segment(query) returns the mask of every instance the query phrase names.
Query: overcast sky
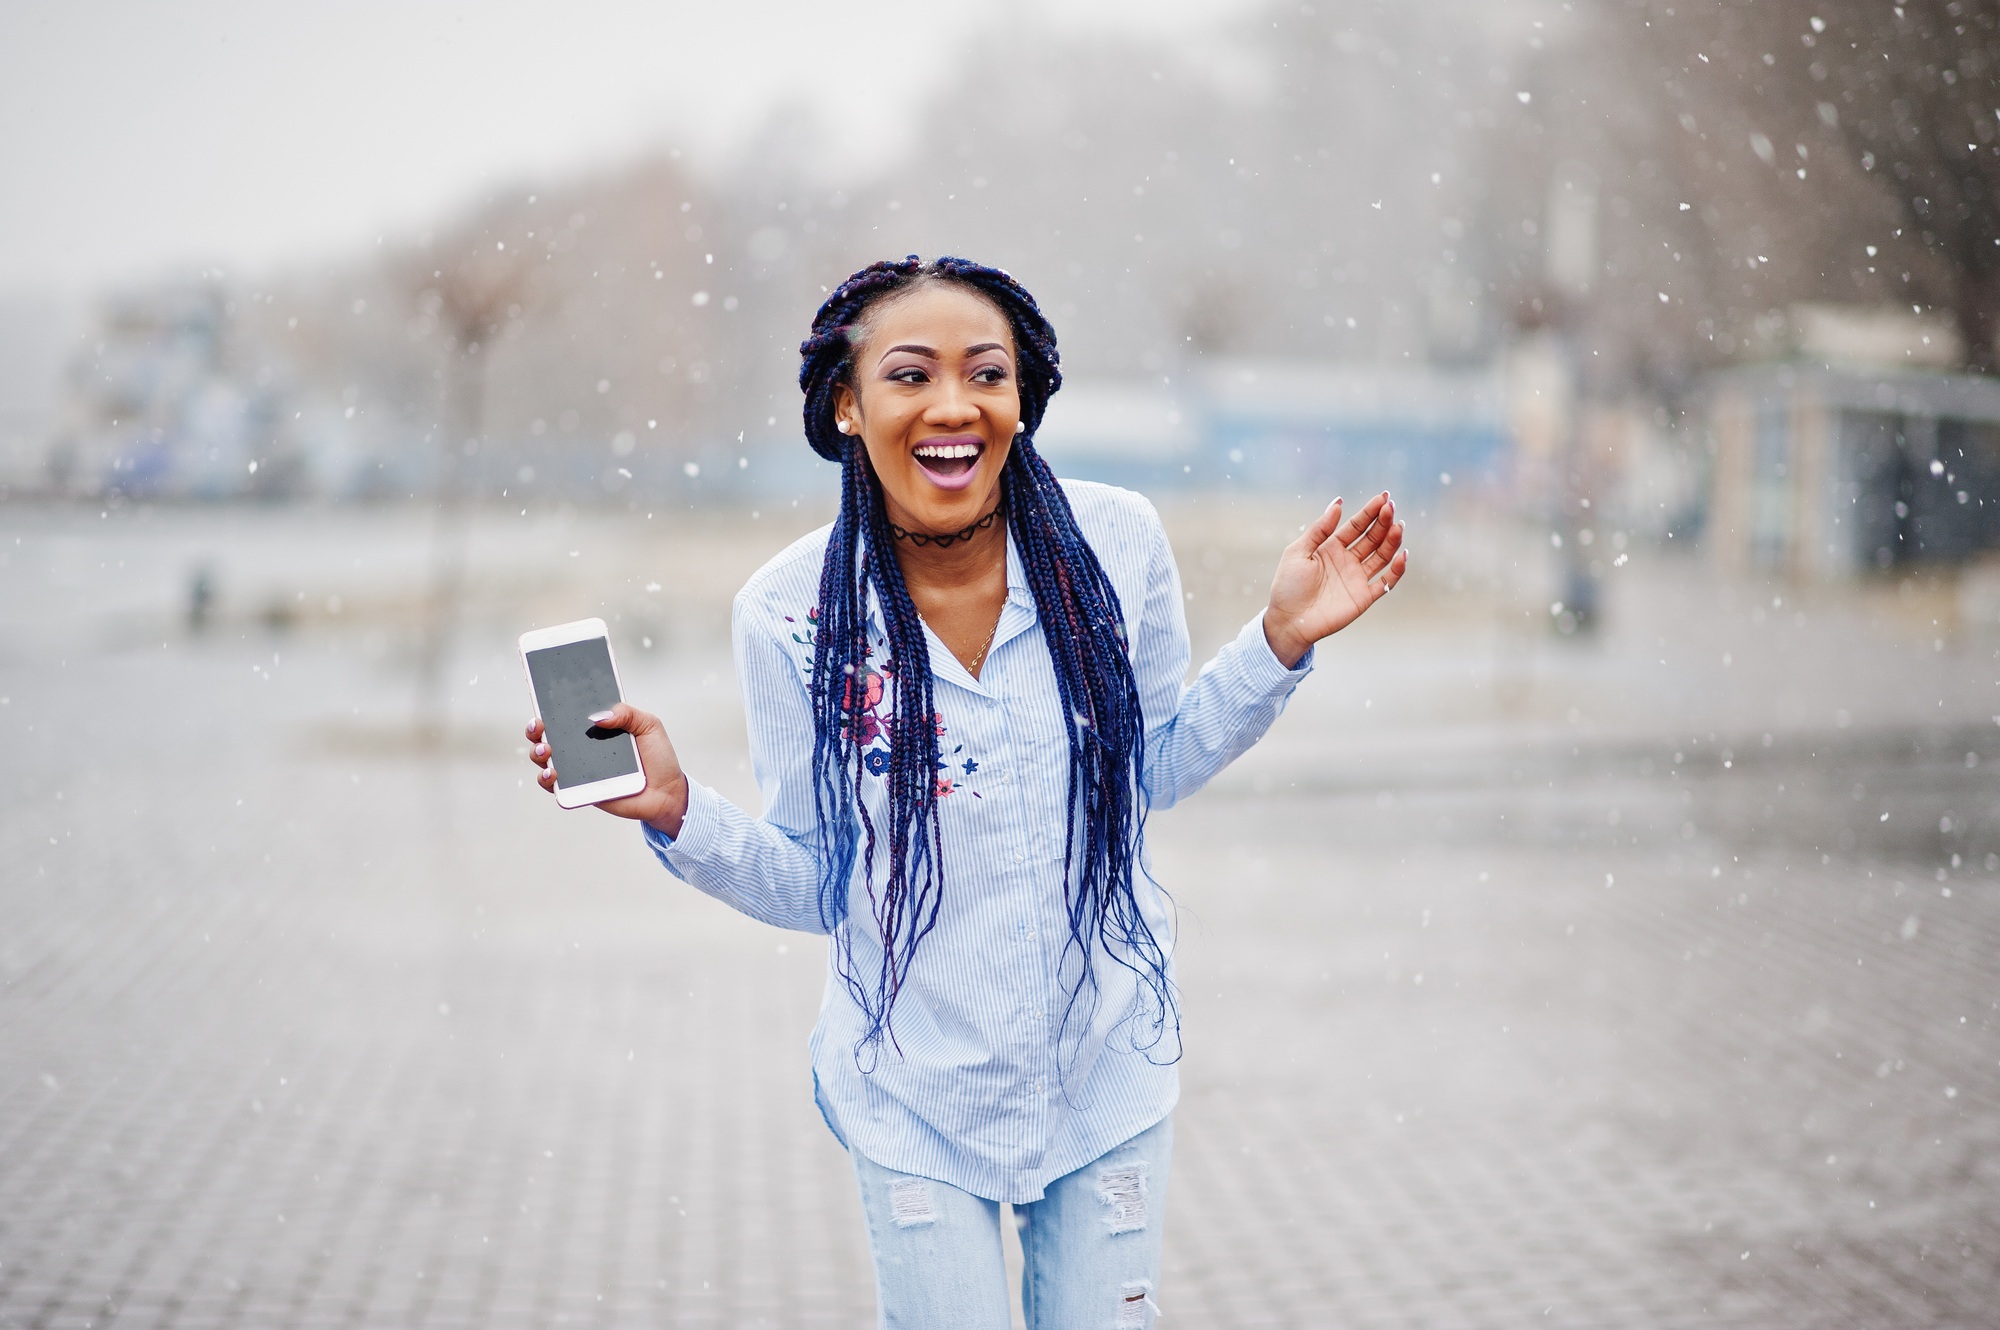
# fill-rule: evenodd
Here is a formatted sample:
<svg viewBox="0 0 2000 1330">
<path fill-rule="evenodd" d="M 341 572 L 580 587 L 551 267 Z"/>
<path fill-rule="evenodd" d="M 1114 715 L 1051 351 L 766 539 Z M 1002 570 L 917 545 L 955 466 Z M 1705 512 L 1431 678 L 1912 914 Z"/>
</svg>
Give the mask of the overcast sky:
<svg viewBox="0 0 2000 1330">
<path fill-rule="evenodd" d="M 240 273 L 354 249 L 385 231 L 416 230 L 499 181 L 559 178 L 666 143 L 713 155 L 781 100 L 807 98 L 829 110 L 832 139 L 850 164 L 894 143 L 898 111 L 951 74 L 946 56 L 983 24 L 1034 19 L 1058 27 L 1128 26 L 1187 39 L 1251 0 L 1017 0 L 1002 4 L 876 0 L 573 0 L 560 6 L 496 0 L 476 4 L 378 0 L 191 0 L 173 5 L 105 0 L 9 0 L 0 18 L 0 291 L 77 291 L 178 266 L 214 266 Z"/>
</svg>

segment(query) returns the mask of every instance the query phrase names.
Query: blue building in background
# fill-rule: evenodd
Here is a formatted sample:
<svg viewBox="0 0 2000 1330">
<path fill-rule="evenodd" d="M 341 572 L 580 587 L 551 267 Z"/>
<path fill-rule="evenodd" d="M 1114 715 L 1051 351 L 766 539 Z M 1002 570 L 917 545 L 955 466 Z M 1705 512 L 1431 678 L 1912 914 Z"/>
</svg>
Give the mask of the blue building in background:
<svg viewBox="0 0 2000 1330">
<path fill-rule="evenodd" d="M 228 295 L 214 282 L 190 282 L 126 293 L 104 303 L 94 332 L 70 363 L 63 417 L 48 453 L 49 478 L 56 491 L 141 498 L 221 499 L 248 495 L 283 496 L 303 490 L 305 461 L 293 437 L 289 393 L 268 369 L 257 369 L 234 351 Z"/>
<path fill-rule="evenodd" d="M 1153 492 L 1219 488 L 1272 492 L 1368 494 L 1386 488 L 1416 500 L 1448 485 L 1498 482 L 1509 453 L 1505 382 L 1498 371 L 1242 360 L 1213 363 L 1154 384 L 1075 382 L 1055 396 L 1037 442 L 1059 473 Z"/>
</svg>

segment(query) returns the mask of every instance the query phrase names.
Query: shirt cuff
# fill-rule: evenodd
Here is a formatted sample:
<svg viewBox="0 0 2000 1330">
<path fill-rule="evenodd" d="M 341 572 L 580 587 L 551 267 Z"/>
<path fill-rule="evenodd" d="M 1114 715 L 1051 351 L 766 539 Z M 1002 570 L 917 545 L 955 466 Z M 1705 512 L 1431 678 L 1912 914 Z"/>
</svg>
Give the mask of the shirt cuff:
<svg viewBox="0 0 2000 1330">
<path fill-rule="evenodd" d="M 688 779 L 688 803 L 679 836 L 672 836 L 648 823 L 641 823 L 643 837 L 665 865 L 678 874 L 680 862 L 699 861 L 712 843 L 715 833 L 715 812 L 720 796 L 707 785 Z"/>
<path fill-rule="evenodd" d="M 1316 652 L 1316 644 L 1302 656 L 1296 667 L 1288 669 L 1275 655 L 1265 634 L 1261 612 L 1245 626 L 1237 640 L 1247 683 L 1255 690 L 1271 693 L 1287 692 L 1313 670 Z"/>
</svg>

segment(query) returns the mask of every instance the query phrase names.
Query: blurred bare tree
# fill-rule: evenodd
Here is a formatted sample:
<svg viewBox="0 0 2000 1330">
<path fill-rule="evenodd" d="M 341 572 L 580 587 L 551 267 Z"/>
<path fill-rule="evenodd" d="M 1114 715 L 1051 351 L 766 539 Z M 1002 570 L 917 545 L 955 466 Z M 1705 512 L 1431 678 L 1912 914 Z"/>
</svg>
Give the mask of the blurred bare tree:
<svg viewBox="0 0 2000 1330">
<path fill-rule="evenodd" d="M 2000 5 L 1993 0 L 1914 0 L 1901 4 L 1844 0 L 1783 0 L 1753 7 L 1767 49 L 1758 60 L 1773 71 L 1766 99 L 1786 103 L 1801 131 L 1822 127 L 1891 201 L 1905 230 L 1935 261 L 1930 276 L 1911 279 L 1913 302 L 1948 309 L 1955 315 L 1970 366 L 1988 374 L 2000 369 Z"/>
<path fill-rule="evenodd" d="M 494 345 L 509 321 L 520 317 L 535 285 L 536 259 L 526 247 L 476 234 L 433 249 L 434 268 L 416 281 L 415 299 L 421 311 L 436 318 L 444 343 L 439 420 L 434 430 L 433 519 L 429 559 L 429 583 L 423 605 L 417 661 L 416 732 L 426 744 L 442 743 L 448 728 L 449 687 L 445 678 L 465 584 L 467 468 L 481 447 L 486 424 L 489 369 Z"/>
<path fill-rule="evenodd" d="M 1512 171 L 1515 209 L 1534 218 L 1533 193 L 1579 181 L 1599 196 L 1597 289 L 1578 312 L 1594 351 L 1592 370 L 1603 377 L 1668 385 L 1701 367 L 1775 349 L 1789 306 L 1807 300 L 1939 308 L 1956 316 L 1973 367 L 1992 372 L 2000 306 L 2000 122 L 2000 5 L 1959 0 L 1901 5 L 1842 0 L 1637 0 L 1593 7 L 1535 65 L 1534 113 L 1498 157 L 1531 168 Z"/>
<path fill-rule="evenodd" d="M 381 264 L 264 306 L 269 338 L 329 399 L 339 394 L 368 493 L 419 493 L 394 443 L 435 427 L 443 526 L 458 490 L 694 500 L 722 474 L 751 487 L 777 458 L 798 459 L 795 344 L 826 286 L 866 261 L 916 251 L 965 253 L 1010 267 L 1034 289 L 1062 332 L 1066 365 L 1080 377 L 1170 378 L 1202 356 L 1487 363 L 1523 332 L 1558 332 L 1586 401 L 1679 400 L 1713 367 L 1786 351 L 1792 309 L 1805 301 L 1954 311 L 1976 366 L 1993 370 L 2000 299 L 1997 0 L 1607 0 L 1571 6 L 1512 0 L 1354 1 L 1246 10 L 1198 52 L 1129 35 L 1010 32 L 957 51 L 950 115 L 917 107 L 911 146 L 868 176 L 831 176 L 814 116 L 787 106 L 727 165 L 695 173 L 670 149 L 619 169 L 488 202 L 414 259 L 388 300 Z M 412 372 L 409 341 L 454 348 L 442 394 Z M 414 294 L 425 307 L 400 339 L 393 319 Z M 532 269 L 536 299 L 506 294 Z"/>
</svg>

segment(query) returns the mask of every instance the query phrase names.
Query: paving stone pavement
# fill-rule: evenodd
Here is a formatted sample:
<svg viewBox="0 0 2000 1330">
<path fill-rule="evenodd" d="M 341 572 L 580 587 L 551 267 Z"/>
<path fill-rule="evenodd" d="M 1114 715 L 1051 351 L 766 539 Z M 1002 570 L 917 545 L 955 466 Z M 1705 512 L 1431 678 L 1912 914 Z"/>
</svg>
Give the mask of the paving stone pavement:
<svg viewBox="0 0 2000 1330">
<path fill-rule="evenodd" d="M 660 874 L 634 834 L 592 813 L 564 813 L 523 785 L 512 735 L 519 667 L 477 625 L 461 672 L 491 690 L 459 700 L 457 745 L 440 756 L 400 740 L 405 668 L 367 635 L 291 633 L 233 622 L 208 635 L 0 635 L 0 712 L 16 742 L 0 791 L 0 1327 L 871 1325 L 872 1285 L 847 1163 L 813 1111 L 803 1042 L 820 998 L 823 944 L 745 921 Z M 1154 818 L 1155 857 L 1182 907 L 1187 1054 L 1162 1298 L 1169 1326 L 1986 1326 L 2000 1300 L 2000 872 L 2000 732 L 1977 713 L 1992 672 L 1967 650 L 1968 703 L 1935 724 L 1686 739 L 1589 726 L 1536 740 L 1404 752 L 1330 701 L 1349 666 L 1330 660 L 1272 744 L 1190 804 Z M 628 688 L 675 711 L 689 763 L 749 799 L 727 661 L 688 650 L 627 661 Z M 1347 658 L 1410 660 L 1416 676 L 1439 658 L 1415 628 Z"/>
</svg>

